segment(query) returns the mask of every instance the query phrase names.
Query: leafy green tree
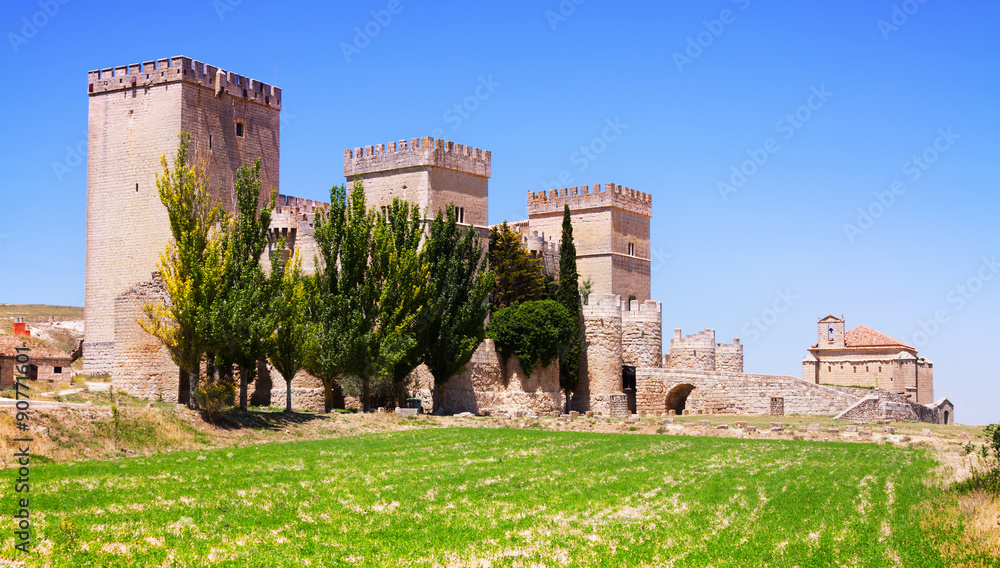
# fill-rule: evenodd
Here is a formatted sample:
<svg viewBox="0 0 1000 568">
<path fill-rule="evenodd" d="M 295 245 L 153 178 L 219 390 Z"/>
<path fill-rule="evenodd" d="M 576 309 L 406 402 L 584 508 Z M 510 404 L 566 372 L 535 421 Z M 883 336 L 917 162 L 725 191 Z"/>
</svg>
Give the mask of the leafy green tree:
<svg viewBox="0 0 1000 568">
<path fill-rule="evenodd" d="M 443 212 L 439 210 L 432 224 L 424 248 L 425 257 L 430 267 L 430 291 L 428 301 L 419 321 L 417 337 L 422 341 L 422 359 L 434 378 L 434 407 L 436 411 L 442 405 L 441 388 L 453 376 L 461 373 L 485 335 L 485 322 L 489 312 L 488 298 L 496 275 L 490 270 L 477 232 L 471 227 L 462 228 L 458 226 L 455 208 L 450 204 Z"/>
<path fill-rule="evenodd" d="M 360 379 L 362 390 L 362 402 L 365 408 L 370 408 L 372 382 L 378 380 L 396 380 L 413 361 L 413 354 L 419 347 L 414 323 L 427 302 L 429 269 L 420 255 L 420 244 L 423 234 L 419 208 L 397 199 L 386 210 L 384 215 L 375 215 L 371 254 L 364 281 L 364 288 L 370 288 L 358 296 L 358 307 L 366 314 L 370 314 L 364 325 L 366 331 L 357 356 L 349 360 L 348 373 Z M 364 205 L 364 195 L 362 190 L 353 196 L 360 206 Z"/>
<path fill-rule="evenodd" d="M 355 316 L 348 311 L 341 293 L 343 273 L 340 258 L 346 239 L 348 199 L 345 186 L 333 186 L 331 190 L 330 206 L 327 210 L 318 212 L 314 220 L 314 236 L 318 250 L 316 271 L 307 307 L 308 319 L 308 342 L 306 346 L 305 369 L 321 380 L 324 386 L 326 413 L 332 409 L 334 389 L 339 387 L 336 382 L 344 373 L 348 354 L 347 341 Z M 354 267 L 347 267 L 350 272 Z"/>
<path fill-rule="evenodd" d="M 420 231 L 419 210 L 396 203 L 384 217 L 366 208 L 364 191 L 361 181 L 357 179 L 349 196 L 343 188 L 332 189 L 330 212 L 317 216 L 315 234 L 321 257 L 317 274 L 317 294 L 313 310 L 315 323 L 313 355 L 308 358 L 310 371 L 325 383 L 329 404 L 335 379 L 353 377 L 361 383 L 362 403 L 366 409 L 370 407 L 371 381 L 383 377 L 389 377 L 414 346 L 413 323 L 425 300 L 428 269 L 422 263 L 419 253 Z"/>
<path fill-rule="evenodd" d="M 237 210 L 223 225 L 222 235 L 225 245 L 225 263 L 221 293 L 217 297 L 211 309 L 212 338 L 219 363 L 228 369 L 234 363 L 240 370 L 239 403 L 241 410 L 247 410 L 248 384 L 254 380 L 258 362 L 266 358 L 268 340 L 276 327 L 272 306 L 277 280 L 270 280 L 259 262 L 267 245 L 271 216 L 277 193 L 273 190 L 263 206 L 259 206 L 261 190 L 260 173 L 261 163 L 258 158 L 253 164 L 239 167 L 235 187 Z"/>
<path fill-rule="evenodd" d="M 574 331 L 568 310 L 560 304 L 552 300 L 540 300 L 521 303 L 498 310 L 492 315 L 487 335 L 495 341 L 504 359 L 515 354 L 526 376 L 530 376 L 536 364 L 546 366 L 559 356 L 561 347 Z"/>
<path fill-rule="evenodd" d="M 293 378 L 304 366 L 307 358 L 310 339 L 307 312 L 309 297 L 307 289 L 308 278 L 301 273 L 301 257 L 299 250 L 295 250 L 291 258 L 277 266 L 277 271 L 272 270 L 272 277 L 278 280 L 278 293 L 274 300 L 274 311 L 275 327 L 267 343 L 267 355 L 273 366 L 282 376 L 286 383 L 286 412 L 292 412 L 291 386 Z"/>
<path fill-rule="evenodd" d="M 162 173 L 155 177 L 160 198 L 167 211 L 172 236 L 160 258 L 158 266 L 169 297 L 169 303 L 150 303 L 145 306 L 146 320 L 139 322 L 142 328 L 160 340 L 182 372 L 188 374 L 190 390 L 186 399 L 193 409 L 197 406 L 194 394 L 200 378 L 200 362 L 210 343 L 211 307 L 221 287 L 225 252 L 219 239 L 212 237 L 213 225 L 226 218 L 220 207 L 212 198 L 204 169 L 188 163 L 189 134 L 182 131 L 173 169 L 169 167 L 165 156 L 161 157 Z"/>
<path fill-rule="evenodd" d="M 502 225 L 491 227 L 489 242 L 489 253 L 490 267 L 497 275 L 490 298 L 493 311 L 509 306 L 515 303 L 543 299 L 545 295 L 545 286 L 541 266 L 541 259 L 532 259 L 529 252 L 523 247 L 520 233 L 510 228 L 505 220 Z"/>
<path fill-rule="evenodd" d="M 560 270 L 558 296 L 558 302 L 566 308 L 569 313 L 569 324 L 572 329 L 560 350 L 560 385 L 564 390 L 566 395 L 567 413 L 569 410 L 572 393 L 579 386 L 579 375 L 582 353 L 582 329 L 579 287 L 579 276 L 576 263 L 576 250 L 573 238 L 573 230 L 569 205 L 565 204 L 564 210 L 560 251 Z"/>
</svg>

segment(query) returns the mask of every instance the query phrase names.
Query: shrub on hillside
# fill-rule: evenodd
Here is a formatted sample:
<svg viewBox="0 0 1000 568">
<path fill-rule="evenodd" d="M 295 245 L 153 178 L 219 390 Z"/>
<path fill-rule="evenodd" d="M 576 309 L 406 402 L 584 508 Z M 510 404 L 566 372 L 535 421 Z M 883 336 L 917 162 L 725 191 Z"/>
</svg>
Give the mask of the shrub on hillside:
<svg viewBox="0 0 1000 568">
<path fill-rule="evenodd" d="M 504 359 L 511 354 L 516 355 L 526 376 L 530 375 L 536 364 L 547 366 L 559 353 L 560 348 L 575 330 L 569 311 L 561 304 L 552 300 L 541 300 L 519 303 L 499 310 L 493 314 L 486 335 L 494 340 Z"/>
<path fill-rule="evenodd" d="M 233 404 L 236 391 L 234 385 L 226 382 L 217 382 L 204 380 L 200 382 L 194 393 L 196 401 L 201 409 L 204 411 L 208 419 L 213 420 L 218 417 L 222 409 Z"/>
<path fill-rule="evenodd" d="M 969 478 L 955 485 L 955 489 L 961 493 L 967 493 L 974 490 L 983 490 L 1000 496 L 1000 424 L 990 424 L 984 430 L 983 438 L 987 441 L 979 448 L 978 455 L 980 459 L 978 467 L 973 468 L 972 473 Z"/>
</svg>

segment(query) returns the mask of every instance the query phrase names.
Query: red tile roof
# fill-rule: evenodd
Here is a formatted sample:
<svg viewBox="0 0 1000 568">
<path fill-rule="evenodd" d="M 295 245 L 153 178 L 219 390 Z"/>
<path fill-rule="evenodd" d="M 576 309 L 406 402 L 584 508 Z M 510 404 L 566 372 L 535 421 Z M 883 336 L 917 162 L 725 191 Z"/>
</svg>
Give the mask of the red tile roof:
<svg viewBox="0 0 1000 568">
<path fill-rule="evenodd" d="M 901 347 L 911 349 L 915 348 L 869 327 L 864 325 L 860 325 L 845 332 L 845 344 L 849 347 Z"/>
</svg>

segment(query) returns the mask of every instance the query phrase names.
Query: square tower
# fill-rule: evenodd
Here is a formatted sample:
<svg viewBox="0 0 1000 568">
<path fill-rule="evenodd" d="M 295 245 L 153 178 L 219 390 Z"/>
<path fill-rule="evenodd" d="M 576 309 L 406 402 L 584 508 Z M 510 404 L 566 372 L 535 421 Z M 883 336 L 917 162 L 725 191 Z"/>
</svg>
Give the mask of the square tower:
<svg viewBox="0 0 1000 568">
<path fill-rule="evenodd" d="M 600 295 L 609 294 L 621 296 L 623 300 L 643 302 L 650 299 L 650 224 L 652 205 L 651 195 L 622 186 L 609 183 L 604 185 L 573 187 L 527 194 L 529 237 L 542 237 L 553 242 L 561 240 L 564 205 L 569 204 L 575 245 L 577 252 L 577 265 L 581 281 L 591 280 L 593 284 L 591 292 Z"/>
<path fill-rule="evenodd" d="M 162 172 L 161 155 L 172 165 L 182 131 L 190 133 L 189 160 L 205 168 L 213 194 L 228 211 L 235 207 L 234 179 L 237 168 L 258 158 L 262 160 L 262 200 L 278 187 L 281 89 L 182 56 L 88 72 L 88 151 L 84 370 L 89 373 L 110 373 L 114 342 L 114 298 L 138 283 L 149 279 L 170 236 L 168 219 L 155 184 L 155 176 Z"/>
<path fill-rule="evenodd" d="M 359 177 L 364 184 L 367 206 L 376 209 L 387 206 L 396 198 L 418 205 L 424 219 L 433 220 L 439 210 L 451 203 L 458 207 L 458 223 L 484 228 L 488 227 L 488 180 L 490 176 L 491 152 L 430 137 L 344 150 L 344 175 L 350 182 Z"/>
</svg>

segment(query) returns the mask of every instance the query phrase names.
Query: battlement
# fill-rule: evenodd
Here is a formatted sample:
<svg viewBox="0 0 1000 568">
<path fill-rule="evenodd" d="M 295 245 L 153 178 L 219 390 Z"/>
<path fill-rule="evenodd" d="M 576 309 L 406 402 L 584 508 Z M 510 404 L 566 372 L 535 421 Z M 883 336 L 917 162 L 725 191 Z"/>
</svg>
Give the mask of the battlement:
<svg viewBox="0 0 1000 568">
<path fill-rule="evenodd" d="M 627 307 L 627 309 L 623 309 L 622 316 L 624 322 L 654 321 L 659 322 L 662 316 L 662 304 L 656 301 L 648 300 L 641 302 L 637 300 L 632 300 Z"/>
<path fill-rule="evenodd" d="M 527 193 L 527 205 L 529 216 L 550 213 L 562 213 L 565 204 L 569 204 L 570 211 L 609 207 L 621 209 L 648 217 L 652 217 L 652 195 L 611 183 L 606 183 L 603 187 L 598 183 L 592 187 L 587 185 Z"/>
<path fill-rule="evenodd" d="M 635 300 L 630 302 L 622 300 L 621 296 L 613 294 L 589 294 L 587 303 L 583 307 L 583 315 L 597 317 L 612 314 L 629 321 L 643 321 L 661 318 L 662 306 L 660 302 L 649 300 L 642 302 Z"/>
<path fill-rule="evenodd" d="M 682 337 L 681 329 L 674 329 L 674 336 L 671 341 L 671 349 L 677 348 L 700 349 L 707 350 L 709 349 L 714 350 L 716 346 L 715 337 L 715 331 L 709 328 L 707 328 L 702 331 Z"/>
<path fill-rule="evenodd" d="M 587 304 L 584 305 L 582 310 L 584 317 L 606 317 L 621 318 L 622 310 L 622 303 L 621 296 L 613 294 L 599 294 L 594 293 L 589 294 Z"/>
<path fill-rule="evenodd" d="M 418 167 L 439 167 L 487 178 L 491 175 L 491 155 L 490 151 L 430 137 L 424 137 L 376 145 L 344 150 L 344 176 L 350 178 L 361 175 Z"/>
<path fill-rule="evenodd" d="M 88 72 L 88 91 L 91 96 L 106 92 L 180 82 L 186 82 L 212 89 L 217 97 L 228 95 L 279 110 L 281 106 L 281 89 L 256 80 L 232 73 L 184 56 L 168 58 L 91 71 Z"/>
<path fill-rule="evenodd" d="M 330 203 L 279 194 L 276 200 L 274 212 L 279 213 L 287 211 L 298 213 L 313 215 L 320 210 L 328 210 Z"/>
</svg>

